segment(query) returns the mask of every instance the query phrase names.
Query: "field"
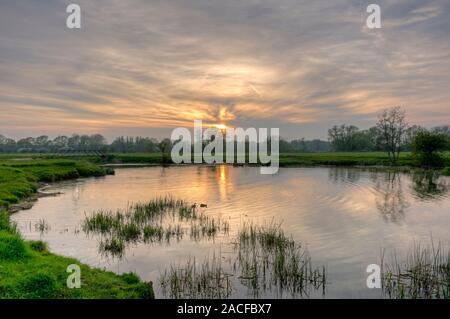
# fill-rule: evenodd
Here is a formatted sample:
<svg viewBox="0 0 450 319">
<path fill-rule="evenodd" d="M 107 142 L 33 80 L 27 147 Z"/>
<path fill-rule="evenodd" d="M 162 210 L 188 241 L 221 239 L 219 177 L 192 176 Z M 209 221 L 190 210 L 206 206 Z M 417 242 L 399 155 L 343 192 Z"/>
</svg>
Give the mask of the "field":
<svg viewBox="0 0 450 319">
<path fill-rule="evenodd" d="M 383 152 L 326 152 L 322 153 L 280 153 L 280 166 L 314 166 L 319 165 L 342 166 L 353 166 L 357 165 L 368 166 L 391 166 L 387 153 Z M 109 153 L 105 158 L 101 159 L 93 157 L 82 157 L 86 160 L 96 162 L 113 163 L 157 164 L 161 164 L 163 158 L 160 153 Z M 3 160 L 25 160 L 35 158 L 53 158 L 51 154 L 0 154 L 0 166 L 3 158 Z M 415 162 L 411 153 L 407 152 L 400 153 L 400 158 L 395 166 L 415 166 Z M 444 154 L 445 160 L 445 166 L 450 166 L 450 151 Z M 66 157 L 69 158 L 77 158 L 75 157 Z"/>
</svg>

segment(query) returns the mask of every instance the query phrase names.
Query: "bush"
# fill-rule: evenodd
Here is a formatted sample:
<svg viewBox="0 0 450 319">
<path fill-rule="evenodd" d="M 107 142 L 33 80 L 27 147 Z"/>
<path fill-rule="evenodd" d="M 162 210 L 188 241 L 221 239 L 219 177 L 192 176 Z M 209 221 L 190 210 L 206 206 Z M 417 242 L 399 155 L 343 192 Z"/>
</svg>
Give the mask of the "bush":
<svg viewBox="0 0 450 319">
<path fill-rule="evenodd" d="M 418 165 L 424 167 L 442 167 L 444 164 L 444 158 L 440 152 L 447 148 L 449 143 L 447 135 L 440 133 L 424 131 L 420 131 L 414 138 L 412 144 L 413 155 Z"/>
<path fill-rule="evenodd" d="M 0 260 L 12 260 L 23 259 L 29 255 L 27 248 L 22 239 L 16 234 L 12 234 L 6 231 L 1 230 L 0 233 Z"/>
</svg>

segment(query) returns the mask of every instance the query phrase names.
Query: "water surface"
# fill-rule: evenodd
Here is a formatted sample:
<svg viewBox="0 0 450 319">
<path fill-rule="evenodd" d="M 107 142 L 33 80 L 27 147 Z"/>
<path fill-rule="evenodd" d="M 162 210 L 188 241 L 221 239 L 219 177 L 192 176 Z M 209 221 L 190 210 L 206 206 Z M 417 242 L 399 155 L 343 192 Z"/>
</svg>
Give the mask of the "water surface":
<svg viewBox="0 0 450 319">
<path fill-rule="evenodd" d="M 12 215 L 26 239 L 41 239 L 48 242 L 51 251 L 61 255 L 74 257 L 85 263 L 120 273 L 134 271 L 144 279 L 153 281 L 158 297 L 162 297 L 158 284 L 160 273 L 172 265 L 183 264 L 190 256 L 200 261 L 219 253 L 224 263 L 232 264 L 233 250 L 229 242 L 244 221 L 262 223 L 273 220 L 280 222 L 284 231 L 306 246 L 314 264 L 318 266 L 325 265 L 328 273 L 328 283 L 325 295 L 321 291 L 313 291 L 305 297 L 322 298 L 377 298 L 381 296 L 381 290 L 366 288 L 366 267 L 370 264 L 380 264 L 380 249 L 385 249 L 387 255 L 394 252 L 403 257 L 414 243 L 430 244 L 431 238 L 446 245 L 450 242 L 450 200 L 448 192 L 449 179 L 444 177 L 430 180 L 407 174 L 369 171 L 355 168 L 282 168 L 276 176 L 260 175 L 260 169 L 255 167 L 208 166 L 188 166 L 184 167 L 156 167 L 116 169 L 116 175 L 99 178 L 91 178 L 54 184 L 47 191 L 61 191 L 61 196 L 41 198 L 31 209 Z M 206 203 L 205 215 L 226 219 L 230 225 L 229 235 L 220 235 L 212 240 L 193 241 L 188 238 L 168 243 L 154 244 L 135 243 L 128 248 L 123 259 L 112 259 L 99 254 L 99 238 L 88 236 L 81 231 L 81 223 L 86 216 L 97 210 L 124 208 L 134 202 L 145 201 L 168 194 L 195 203 Z M 237 278 L 233 278 L 233 297 L 253 297 L 252 292 Z M 43 218 L 51 228 L 42 234 L 33 226 Z M 274 291 L 261 292 L 260 297 L 293 297 Z"/>
</svg>

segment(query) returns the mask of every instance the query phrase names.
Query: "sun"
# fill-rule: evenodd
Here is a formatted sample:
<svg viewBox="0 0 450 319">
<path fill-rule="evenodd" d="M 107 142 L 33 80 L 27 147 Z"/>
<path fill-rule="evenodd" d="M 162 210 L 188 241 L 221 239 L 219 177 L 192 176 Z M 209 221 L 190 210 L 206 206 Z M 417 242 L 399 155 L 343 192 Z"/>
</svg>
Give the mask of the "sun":
<svg viewBox="0 0 450 319">
<path fill-rule="evenodd" d="M 226 130 L 227 128 L 228 127 L 224 124 L 217 124 L 214 126 L 218 129 L 222 130 Z"/>
</svg>

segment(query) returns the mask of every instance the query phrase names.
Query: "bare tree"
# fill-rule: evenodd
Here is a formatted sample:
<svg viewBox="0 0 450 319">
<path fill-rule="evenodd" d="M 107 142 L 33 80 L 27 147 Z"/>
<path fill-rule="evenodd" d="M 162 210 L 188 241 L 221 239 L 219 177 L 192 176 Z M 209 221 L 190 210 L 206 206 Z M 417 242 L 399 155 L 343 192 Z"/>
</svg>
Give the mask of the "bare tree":
<svg viewBox="0 0 450 319">
<path fill-rule="evenodd" d="M 378 137 L 381 144 L 388 154 L 389 158 L 392 163 L 396 163 L 399 157 L 402 145 L 403 145 L 408 127 L 408 125 L 405 119 L 407 113 L 399 107 L 395 107 L 393 108 L 384 110 L 381 115 L 379 115 L 377 124 L 376 125 Z"/>
</svg>

